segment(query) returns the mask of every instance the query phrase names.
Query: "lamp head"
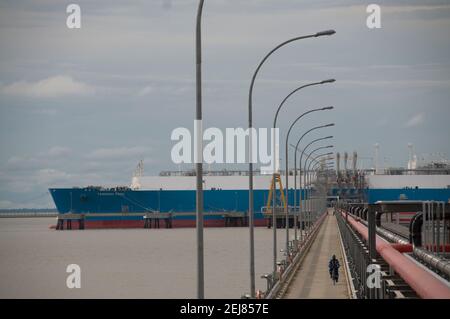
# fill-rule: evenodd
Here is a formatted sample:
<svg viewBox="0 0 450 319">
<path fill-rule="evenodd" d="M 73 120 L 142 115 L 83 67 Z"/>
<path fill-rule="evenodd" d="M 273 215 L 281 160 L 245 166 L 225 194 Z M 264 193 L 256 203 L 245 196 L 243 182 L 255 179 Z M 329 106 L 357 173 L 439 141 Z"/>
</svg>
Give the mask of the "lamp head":
<svg viewBox="0 0 450 319">
<path fill-rule="evenodd" d="M 331 110 L 335 108 L 333 106 L 329 106 L 327 107 L 323 107 L 322 110 Z"/>
<path fill-rule="evenodd" d="M 335 123 L 330 123 L 326 125 L 324 126 L 327 127 L 335 126 Z"/>
<path fill-rule="evenodd" d="M 326 79 L 328 80 L 324 80 L 319 83 L 323 84 L 328 83 L 332 83 L 336 81 L 335 79 Z"/>
<path fill-rule="evenodd" d="M 325 139 L 330 139 L 334 137 L 335 136 L 329 136 L 325 137 Z"/>
<path fill-rule="evenodd" d="M 336 31 L 334 30 L 324 30 L 326 31 L 317 32 L 315 35 L 315 37 L 324 36 L 330 36 L 336 33 Z"/>
</svg>

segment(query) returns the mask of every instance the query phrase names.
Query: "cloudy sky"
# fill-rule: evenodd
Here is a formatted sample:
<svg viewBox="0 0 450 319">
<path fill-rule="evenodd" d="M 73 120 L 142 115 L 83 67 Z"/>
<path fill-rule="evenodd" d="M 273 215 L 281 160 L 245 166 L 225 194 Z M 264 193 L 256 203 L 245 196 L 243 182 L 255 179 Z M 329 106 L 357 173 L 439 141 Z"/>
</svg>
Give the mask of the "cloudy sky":
<svg viewBox="0 0 450 319">
<path fill-rule="evenodd" d="M 0 207 L 53 207 L 47 187 L 128 184 L 135 166 L 140 159 L 144 159 L 145 173 L 149 175 L 178 167 L 171 162 L 170 151 L 174 144 L 170 139 L 170 132 L 177 127 L 193 127 L 195 104 L 194 30 L 197 0 L 68 1 L 50 0 L 33 1 L 1 0 L 0 6 Z M 418 154 L 450 154 L 449 131 L 450 107 L 450 4 L 446 1 L 391 0 L 387 1 L 325 0 L 207 0 L 204 12 L 204 127 L 245 127 L 247 122 L 246 106 L 249 82 L 254 69 L 264 54 L 278 43 L 292 37 L 333 28 L 338 32 L 332 37 L 303 40 L 283 49 L 270 59 L 259 75 L 254 94 L 255 127 L 270 127 L 276 107 L 285 95 L 301 84 L 336 77 L 336 84 L 306 89 L 291 99 L 280 116 L 281 131 L 298 114 L 309 108 L 333 105 L 337 110 L 311 116 L 300 124 L 294 136 L 316 125 L 335 122 L 337 126 L 327 132 L 335 136 L 334 143 L 338 151 L 358 152 L 364 167 L 372 166 L 373 144 L 379 142 L 382 161 L 386 166 L 405 166 L 408 158 L 407 143 L 413 143 Z M 382 29 L 368 29 L 366 7 L 374 1 L 382 7 Z M 81 6 L 82 29 L 68 29 L 66 8 L 72 2 Z"/>
</svg>

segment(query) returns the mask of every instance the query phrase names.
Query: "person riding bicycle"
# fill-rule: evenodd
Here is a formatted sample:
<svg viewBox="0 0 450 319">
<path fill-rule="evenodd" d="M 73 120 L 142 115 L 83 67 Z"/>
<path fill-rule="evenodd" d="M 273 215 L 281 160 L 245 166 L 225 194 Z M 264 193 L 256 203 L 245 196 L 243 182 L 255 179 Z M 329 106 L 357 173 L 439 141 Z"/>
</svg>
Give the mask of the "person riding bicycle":
<svg viewBox="0 0 450 319">
<path fill-rule="evenodd" d="M 338 260 L 334 254 L 329 262 L 329 268 L 330 278 L 334 280 L 336 281 L 334 282 L 338 282 L 339 276 L 339 269 L 340 265 Z"/>
</svg>

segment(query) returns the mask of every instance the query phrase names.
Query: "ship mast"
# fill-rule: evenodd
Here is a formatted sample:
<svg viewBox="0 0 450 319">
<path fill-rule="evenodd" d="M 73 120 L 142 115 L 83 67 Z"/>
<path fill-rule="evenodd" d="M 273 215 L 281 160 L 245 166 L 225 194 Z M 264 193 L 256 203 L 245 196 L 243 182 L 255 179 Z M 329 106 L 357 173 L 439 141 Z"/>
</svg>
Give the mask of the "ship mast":
<svg viewBox="0 0 450 319">
<path fill-rule="evenodd" d="M 132 179 L 131 188 L 131 189 L 136 190 L 140 189 L 141 187 L 140 179 L 143 175 L 144 166 L 143 161 L 144 160 L 140 160 L 137 166 L 134 171 Z"/>
</svg>

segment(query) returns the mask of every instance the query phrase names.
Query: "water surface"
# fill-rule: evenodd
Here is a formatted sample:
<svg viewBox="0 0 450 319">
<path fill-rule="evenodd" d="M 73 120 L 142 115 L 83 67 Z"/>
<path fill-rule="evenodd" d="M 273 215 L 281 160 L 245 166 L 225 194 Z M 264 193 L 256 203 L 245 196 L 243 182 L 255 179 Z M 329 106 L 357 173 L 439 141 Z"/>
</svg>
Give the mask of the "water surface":
<svg viewBox="0 0 450 319">
<path fill-rule="evenodd" d="M 195 228 L 154 229 L 116 229 L 57 231 L 49 229 L 49 225 L 56 223 L 54 218 L 0 218 L 0 298 L 196 298 L 196 237 Z M 205 294 L 207 298 L 238 298 L 249 291 L 249 235 L 248 228 L 205 228 Z M 266 281 L 259 276 L 272 270 L 272 230 L 260 227 L 255 229 L 255 251 L 256 289 L 265 290 Z M 81 289 L 69 289 L 66 285 L 66 267 L 70 264 L 78 264 L 81 268 Z M 278 248 L 284 247 L 285 230 L 278 230 Z"/>
</svg>

